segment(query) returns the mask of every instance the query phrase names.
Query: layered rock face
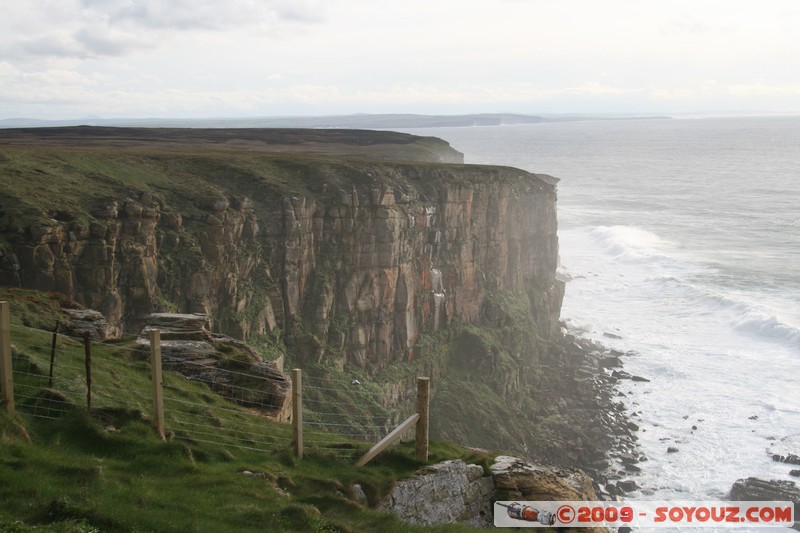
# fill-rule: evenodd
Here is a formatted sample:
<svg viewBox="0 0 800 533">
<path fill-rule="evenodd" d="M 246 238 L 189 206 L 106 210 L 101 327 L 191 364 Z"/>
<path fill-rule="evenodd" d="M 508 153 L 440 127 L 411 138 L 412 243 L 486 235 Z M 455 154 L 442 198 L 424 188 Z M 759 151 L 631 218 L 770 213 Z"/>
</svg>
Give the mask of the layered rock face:
<svg viewBox="0 0 800 533">
<path fill-rule="evenodd" d="M 557 252 L 553 186 L 532 176 L 506 181 L 494 171 L 497 180 L 474 181 L 478 170 L 447 169 L 449 181 L 442 180 L 434 169 L 431 176 L 418 176 L 440 183 L 435 190 L 423 191 L 410 184 L 373 186 L 368 190 L 339 190 L 323 199 L 292 198 L 284 202 L 283 265 L 283 309 L 272 307 L 273 316 L 291 333 L 302 323 L 310 325 L 310 342 L 305 356 L 320 361 L 326 353 L 342 355 L 342 361 L 375 370 L 395 360 L 412 358 L 420 332 L 444 329 L 451 320 L 476 324 L 486 317 L 485 299 L 492 291 L 523 291 L 532 286 L 540 289 L 541 327 L 546 334 L 556 328 L 562 289 L 553 277 Z"/>
<path fill-rule="evenodd" d="M 412 478 L 398 482 L 379 508 L 384 511 L 392 512 L 405 522 L 422 525 L 434 525 L 460 523 L 475 527 L 490 528 L 495 522 L 494 512 L 506 513 L 504 508 L 492 504 L 496 501 L 510 500 L 527 501 L 597 501 L 590 477 L 580 471 L 560 468 L 531 462 L 509 456 L 498 456 L 490 467 L 490 475 L 484 476 L 483 467 L 476 465 L 467 465 L 462 460 L 447 461 L 420 469 Z M 574 528 L 574 530 L 590 533 L 606 533 L 606 528 Z M 519 526 L 532 525 L 525 522 L 518 522 Z"/>
<path fill-rule="evenodd" d="M 194 199 L 189 205 L 170 192 L 105 199 L 85 220 L 66 212 L 15 232 L 0 253 L 0 283 L 59 291 L 107 316 L 110 334 L 139 331 L 151 313 L 166 310 L 208 314 L 213 329 L 243 339 L 272 332 L 296 351 L 301 361 L 348 363 L 376 372 L 394 362 L 414 358 L 420 333 L 444 329 L 450 324 L 490 323 L 497 317 L 487 298 L 499 291 L 524 291 L 529 297 L 539 335 L 546 339 L 557 329 L 563 286 L 555 278 L 557 255 L 554 179 L 509 168 L 454 165 L 372 163 L 357 168 L 353 176 L 344 176 L 323 165 L 294 193 L 260 183 L 216 184 L 213 195 Z"/>
<path fill-rule="evenodd" d="M 154 313 L 149 319 L 149 323 L 136 342 L 148 353 L 150 349 L 150 330 L 160 331 L 160 346 L 163 368 L 181 373 L 188 379 L 204 383 L 214 392 L 229 400 L 281 421 L 290 421 L 291 409 L 289 394 L 291 386 L 289 378 L 282 372 L 282 361 L 264 361 L 260 355 L 244 342 L 224 335 L 214 334 L 206 329 L 206 316 L 193 314 Z"/>
</svg>

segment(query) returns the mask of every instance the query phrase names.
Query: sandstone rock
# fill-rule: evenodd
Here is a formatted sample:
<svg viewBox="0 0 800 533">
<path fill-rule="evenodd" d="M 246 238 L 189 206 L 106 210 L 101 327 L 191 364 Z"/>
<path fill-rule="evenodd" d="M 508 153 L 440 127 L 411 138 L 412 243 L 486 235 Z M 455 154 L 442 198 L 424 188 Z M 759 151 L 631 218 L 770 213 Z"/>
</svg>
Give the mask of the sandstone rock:
<svg viewBox="0 0 800 533">
<path fill-rule="evenodd" d="M 106 339 L 109 326 L 103 314 L 97 311 L 89 309 L 66 309 L 64 310 L 70 317 L 70 321 L 63 325 L 62 332 L 67 335 L 77 337 L 83 337 L 86 332 L 90 333 L 92 341 L 101 341 Z"/>
<path fill-rule="evenodd" d="M 491 467 L 496 489 L 507 491 L 511 500 L 516 498 L 534 501 L 557 500 L 597 500 L 596 494 L 593 487 L 591 478 L 582 471 L 575 469 L 568 469 L 532 463 L 510 456 L 498 456 Z"/>
<path fill-rule="evenodd" d="M 496 491 L 495 500 L 543 501 L 594 501 L 598 500 L 591 478 L 580 470 L 563 468 L 533 463 L 511 456 L 498 456 L 491 468 Z M 581 528 L 577 530 L 586 533 L 606 533 L 606 528 Z"/>
<path fill-rule="evenodd" d="M 462 460 L 453 460 L 429 466 L 417 471 L 414 477 L 397 483 L 389 496 L 380 506 L 381 510 L 394 513 L 402 520 L 409 523 L 421 525 L 434 525 L 456 523 L 463 523 L 480 527 L 489 527 L 492 522 L 491 498 L 494 493 L 494 485 L 490 477 L 476 477 L 479 470 L 482 475 L 482 467 L 474 465 L 466 465 Z"/>
<path fill-rule="evenodd" d="M 614 356 L 610 357 L 603 357 L 599 360 L 598 365 L 599 369 L 610 368 L 617 368 L 622 366 L 622 363 L 618 356 Z"/>
<path fill-rule="evenodd" d="M 618 489 L 625 493 L 634 491 L 639 488 L 637 483 L 632 480 L 620 480 L 617 484 Z"/>
<path fill-rule="evenodd" d="M 614 370 L 611 375 L 616 378 L 619 379 L 630 379 L 632 378 L 631 374 L 625 371 L 621 370 Z"/>
<path fill-rule="evenodd" d="M 785 455 L 774 454 L 772 457 L 773 461 L 780 462 L 795 465 L 800 465 L 800 456 L 792 453 L 789 453 Z"/>
<path fill-rule="evenodd" d="M 730 491 L 729 497 L 731 501 L 791 501 L 794 505 L 794 514 L 795 520 L 794 529 L 800 530 L 800 488 L 793 481 L 783 480 L 764 480 L 750 476 L 749 478 L 737 480 L 733 485 Z"/>
<path fill-rule="evenodd" d="M 360 484 L 354 484 L 351 488 L 351 492 L 353 500 L 363 505 L 367 505 L 368 501 L 367 497 L 363 489 Z"/>
<path fill-rule="evenodd" d="M 161 344 L 162 365 L 164 369 L 177 371 L 188 378 L 206 383 L 212 391 L 238 404 L 258 410 L 279 420 L 288 420 L 290 416 L 290 380 L 274 361 L 265 362 L 257 352 L 244 342 L 224 335 L 214 334 L 206 329 L 207 316 L 199 314 L 155 313 L 136 342 L 144 348 L 149 348 L 149 332 L 157 328 L 161 333 Z"/>
</svg>

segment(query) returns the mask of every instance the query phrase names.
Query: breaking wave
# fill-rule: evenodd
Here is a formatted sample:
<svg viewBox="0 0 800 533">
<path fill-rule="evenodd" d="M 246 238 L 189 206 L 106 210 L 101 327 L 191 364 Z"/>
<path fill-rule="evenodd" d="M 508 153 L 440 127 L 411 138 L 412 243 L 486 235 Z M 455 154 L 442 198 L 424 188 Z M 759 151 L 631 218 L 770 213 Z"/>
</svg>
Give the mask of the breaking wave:
<svg viewBox="0 0 800 533">
<path fill-rule="evenodd" d="M 628 262 L 649 262 L 669 258 L 664 253 L 665 249 L 670 248 L 673 244 L 662 239 L 657 235 L 644 229 L 630 226 L 618 225 L 614 226 L 600 226 L 593 228 L 590 232 L 592 238 L 609 254 L 620 260 Z"/>
</svg>

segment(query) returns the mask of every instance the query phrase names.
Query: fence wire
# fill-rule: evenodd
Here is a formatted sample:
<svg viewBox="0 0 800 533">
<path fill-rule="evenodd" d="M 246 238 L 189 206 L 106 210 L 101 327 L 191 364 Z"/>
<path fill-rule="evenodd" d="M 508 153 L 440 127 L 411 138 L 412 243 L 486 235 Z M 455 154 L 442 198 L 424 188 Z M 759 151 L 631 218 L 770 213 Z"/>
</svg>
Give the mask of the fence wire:
<svg viewBox="0 0 800 533">
<path fill-rule="evenodd" d="M 11 332 L 14 339 L 24 339 L 12 352 L 15 403 L 17 412 L 26 417 L 50 420 L 62 418 L 72 410 L 86 408 L 90 393 L 92 412 L 112 409 L 137 409 L 143 413 L 151 413 L 152 407 L 149 344 L 135 343 L 138 337 L 127 336 L 125 345 L 118 340 L 89 343 L 91 357 L 90 372 L 87 376 L 84 338 L 57 333 L 55 348 L 52 342 L 53 332 L 25 325 L 11 324 Z M 213 444 L 225 447 L 272 453 L 290 446 L 293 437 L 291 425 L 270 420 L 267 415 L 282 406 L 281 397 L 290 395 L 290 383 L 277 377 L 218 367 L 209 368 L 188 360 L 175 365 L 165 364 L 163 388 L 167 430 L 170 436 L 183 441 Z"/>
<path fill-rule="evenodd" d="M 415 395 L 413 390 L 404 396 L 400 396 L 364 379 L 333 378 L 303 375 L 303 412 L 304 440 L 307 447 L 317 449 L 343 457 L 353 457 L 353 449 L 346 447 L 346 442 L 361 441 L 365 446 L 374 444 L 385 436 L 415 411 Z M 410 431 L 407 437 L 414 434 Z"/>
<path fill-rule="evenodd" d="M 118 409 L 143 413 L 152 413 L 152 398 L 149 393 L 142 398 L 141 391 L 151 391 L 150 347 L 140 336 L 125 334 L 121 340 L 88 341 L 91 360 L 89 375 L 86 366 L 86 338 L 58 333 L 53 344 L 54 332 L 25 325 L 12 324 L 12 336 L 24 338 L 23 349 L 13 349 L 13 370 L 15 401 L 18 413 L 32 418 L 50 420 L 62 418 L 73 409 L 86 408 L 91 396 L 91 410 L 98 411 Z M 243 364 L 230 364 L 222 368 L 214 361 L 176 357 L 162 343 L 163 398 L 167 436 L 189 442 L 212 444 L 227 448 L 272 453 L 290 448 L 294 439 L 291 424 L 275 422 L 274 416 L 286 420 L 289 414 L 282 412 L 291 394 L 291 383 L 280 375 L 253 371 Z M 382 438 L 415 411 L 414 391 L 387 390 L 369 381 L 344 377 L 332 378 L 315 375 L 303 375 L 303 429 L 305 449 L 351 460 L 358 451 Z"/>
</svg>

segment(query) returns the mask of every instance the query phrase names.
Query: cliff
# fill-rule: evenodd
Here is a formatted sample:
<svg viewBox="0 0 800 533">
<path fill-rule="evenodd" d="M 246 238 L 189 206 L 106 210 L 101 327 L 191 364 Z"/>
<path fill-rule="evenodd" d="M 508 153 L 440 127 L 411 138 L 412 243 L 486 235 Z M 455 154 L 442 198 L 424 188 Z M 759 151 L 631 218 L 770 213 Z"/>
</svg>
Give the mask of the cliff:
<svg viewBox="0 0 800 533">
<path fill-rule="evenodd" d="M 3 195 L 4 210 L 0 229 L 5 241 L 0 249 L 0 283 L 61 292 L 107 316 L 113 334 L 139 331 L 151 312 L 167 310 L 208 313 L 214 329 L 245 339 L 277 330 L 299 351 L 301 361 L 329 359 L 378 371 L 394 360 L 413 358 L 420 333 L 438 331 L 451 322 L 478 323 L 493 313 L 486 298 L 500 291 L 530 291 L 542 337 L 557 327 L 562 286 L 554 278 L 557 254 L 554 180 L 507 168 L 399 162 L 383 162 L 263 155 L 255 150 L 166 153 L 140 146 L 141 131 L 83 133 L 86 128 L 58 130 L 21 130 L 15 141 L 47 140 L 47 148 L 2 146 L 0 177 L 11 186 Z M 104 138 L 127 142 L 124 148 L 96 146 Z M 165 133 L 141 141 L 168 145 Z M 364 138 L 354 135 L 349 147 L 364 148 Z M 194 140 L 200 135 L 192 131 L 180 140 Z M 78 140 L 93 143 L 86 154 Z M 440 158 L 457 158 L 451 149 Z"/>
<path fill-rule="evenodd" d="M 110 335 L 138 334 L 153 312 L 206 313 L 212 330 L 249 341 L 267 360 L 286 355 L 290 364 L 326 375 L 338 372 L 370 380 L 392 399 L 384 408 L 389 425 L 412 400 L 415 375 L 433 376 L 432 435 L 475 445 L 525 452 L 575 465 L 582 457 L 567 455 L 555 425 L 569 425 L 559 418 L 567 408 L 543 366 L 565 357 L 554 346 L 564 285 L 555 278 L 558 252 L 555 179 L 512 168 L 458 164 L 462 156 L 441 140 L 392 133 L 337 130 L 158 130 L 81 127 L 31 130 L 0 130 L 0 196 L 0 284 L 57 291 L 106 315 Z"/>
</svg>

